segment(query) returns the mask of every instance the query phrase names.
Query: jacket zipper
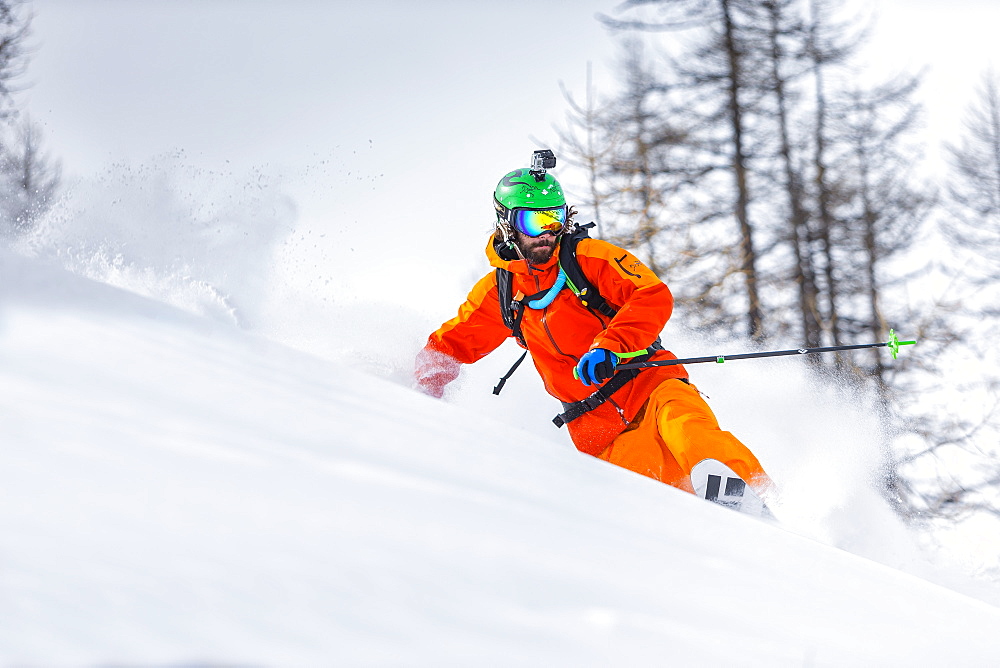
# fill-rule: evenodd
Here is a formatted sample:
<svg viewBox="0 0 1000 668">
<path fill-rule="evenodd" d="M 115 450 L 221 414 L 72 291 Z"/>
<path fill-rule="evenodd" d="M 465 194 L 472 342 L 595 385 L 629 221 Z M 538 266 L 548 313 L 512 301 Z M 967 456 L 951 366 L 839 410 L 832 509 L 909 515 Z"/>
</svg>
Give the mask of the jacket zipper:
<svg viewBox="0 0 1000 668">
<path fill-rule="evenodd" d="M 571 359 L 575 362 L 579 361 L 577 357 L 563 352 L 557 343 L 547 323 L 547 315 L 548 307 L 545 307 L 542 311 L 541 317 L 540 319 L 548 339 L 558 354 L 565 356 Z M 536 293 L 541 291 L 539 276 L 533 276 L 535 283 L 535 291 Z"/>
</svg>

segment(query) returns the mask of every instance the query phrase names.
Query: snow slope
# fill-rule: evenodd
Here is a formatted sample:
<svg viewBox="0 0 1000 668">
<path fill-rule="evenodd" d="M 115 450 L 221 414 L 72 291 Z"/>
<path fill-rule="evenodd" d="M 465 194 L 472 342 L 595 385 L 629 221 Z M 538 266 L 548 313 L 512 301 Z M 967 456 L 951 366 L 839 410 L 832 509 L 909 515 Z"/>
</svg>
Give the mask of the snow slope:
<svg viewBox="0 0 1000 668">
<path fill-rule="evenodd" d="M 0 665 L 252 665 L 256 666 L 397 665 L 690 665 L 793 666 L 998 664 L 1000 609 L 905 573 L 710 504 L 458 405 L 433 400 L 372 374 L 287 348 L 248 333 L 5 251 L 0 254 Z"/>
</svg>

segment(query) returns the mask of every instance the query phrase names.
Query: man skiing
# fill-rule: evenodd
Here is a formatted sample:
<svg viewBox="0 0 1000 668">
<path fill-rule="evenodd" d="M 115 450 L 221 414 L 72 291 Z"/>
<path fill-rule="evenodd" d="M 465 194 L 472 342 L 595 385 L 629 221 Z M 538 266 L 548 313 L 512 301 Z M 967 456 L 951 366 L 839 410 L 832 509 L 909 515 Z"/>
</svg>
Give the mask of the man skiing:
<svg viewBox="0 0 1000 668">
<path fill-rule="evenodd" d="M 433 333 L 416 359 L 415 378 L 419 390 L 440 399 L 447 384 L 459 376 L 460 365 L 477 362 L 513 335 L 530 354 L 548 393 L 563 402 L 564 411 L 554 422 L 567 425 L 574 444 L 582 452 L 693 493 L 691 470 L 703 460 L 716 460 L 727 466 L 758 494 L 769 488 L 771 481 L 752 452 L 729 432 L 721 431 L 713 413 L 680 365 L 628 370 L 617 368 L 620 362 L 677 359 L 660 345 L 658 336 L 672 312 L 673 298 L 667 286 L 630 252 L 601 240 L 589 238 L 572 220 L 575 211 L 567 205 L 560 185 L 546 170 L 556 163 L 551 151 L 536 151 L 532 168 L 512 171 L 500 180 L 493 195 L 497 221 L 485 252 L 495 270 L 477 282 L 456 316 Z"/>
</svg>

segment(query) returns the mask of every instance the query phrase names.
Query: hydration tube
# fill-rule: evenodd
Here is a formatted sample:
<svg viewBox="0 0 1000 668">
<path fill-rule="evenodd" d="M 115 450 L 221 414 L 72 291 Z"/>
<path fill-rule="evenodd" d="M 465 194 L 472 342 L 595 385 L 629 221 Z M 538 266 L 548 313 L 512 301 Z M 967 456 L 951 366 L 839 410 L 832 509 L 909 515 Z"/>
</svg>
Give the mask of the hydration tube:
<svg viewBox="0 0 1000 668">
<path fill-rule="evenodd" d="M 561 267 L 553 285 L 543 297 L 526 303 L 530 308 L 537 309 L 542 309 L 550 305 L 554 300 L 559 291 L 565 286 L 567 279 L 566 275 Z"/>
</svg>

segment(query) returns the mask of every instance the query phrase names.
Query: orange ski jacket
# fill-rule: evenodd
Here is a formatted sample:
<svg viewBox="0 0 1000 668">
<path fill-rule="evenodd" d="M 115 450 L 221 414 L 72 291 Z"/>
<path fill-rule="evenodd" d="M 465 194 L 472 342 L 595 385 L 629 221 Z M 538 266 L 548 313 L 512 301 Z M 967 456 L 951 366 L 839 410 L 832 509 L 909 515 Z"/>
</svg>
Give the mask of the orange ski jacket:
<svg viewBox="0 0 1000 668">
<path fill-rule="evenodd" d="M 652 345 L 672 313 L 673 299 L 668 287 L 630 252 L 598 239 L 584 238 L 577 245 L 576 254 L 581 271 L 617 313 L 612 319 L 586 308 L 568 287 L 561 291 L 550 305 L 540 309 L 525 307 L 520 327 L 529 352 L 549 394 L 563 402 L 572 403 L 588 397 L 596 388 L 586 386 L 573 375 L 580 357 L 593 348 L 603 348 L 619 354 L 641 351 Z M 416 378 L 440 388 L 458 376 L 460 365 L 477 362 L 513 335 L 502 319 L 495 270 L 477 282 L 455 316 L 432 334 L 417 360 Z M 679 365 L 644 369 L 603 404 L 566 425 L 578 450 L 595 456 L 604 450 L 634 419 L 655 387 L 668 378 L 687 378 L 684 367 Z M 553 286 L 558 274 L 558 246 L 548 262 L 537 267 L 522 260 L 505 260 L 498 255 L 491 238 L 485 250 L 491 265 L 513 272 L 512 293 L 517 297 L 539 293 Z M 669 350 L 657 350 L 651 359 L 677 359 Z"/>
</svg>

